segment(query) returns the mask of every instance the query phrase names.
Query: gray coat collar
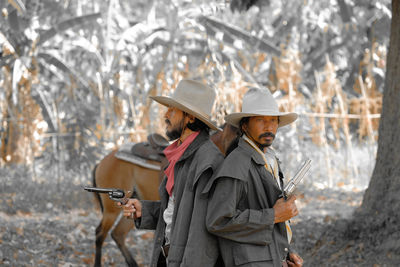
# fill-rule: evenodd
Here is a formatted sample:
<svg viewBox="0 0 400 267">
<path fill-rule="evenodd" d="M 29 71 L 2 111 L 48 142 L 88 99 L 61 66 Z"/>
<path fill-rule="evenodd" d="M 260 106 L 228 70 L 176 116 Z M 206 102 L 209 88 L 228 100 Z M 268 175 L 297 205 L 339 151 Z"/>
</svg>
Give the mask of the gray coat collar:
<svg viewBox="0 0 400 267">
<path fill-rule="evenodd" d="M 265 163 L 264 159 L 261 154 L 257 151 L 248 143 L 242 138 L 240 138 L 238 146 L 242 148 L 244 150 L 251 155 L 252 160 L 258 165 L 265 166 L 266 162 Z M 274 181 L 273 185 L 277 188 L 275 189 L 281 190 L 276 182 L 274 177 L 272 173 L 269 172 L 265 169 L 263 168 L 259 171 L 263 170 L 261 171 L 268 177 Z M 283 174 L 279 181 L 282 187 L 283 185 Z M 278 158 L 278 163 L 279 173 L 281 173 L 279 162 Z"/>
<path fill-rule="evenodd" d="M 266 163 L 261 155 L 249 144 L 242 138 L 240 138 L 239 141 L 238 146 L 240 147 L 248 153 L 251 157 L 254 162 L 259 165 L 263 165 L 263 167 Z"/>
</svg>

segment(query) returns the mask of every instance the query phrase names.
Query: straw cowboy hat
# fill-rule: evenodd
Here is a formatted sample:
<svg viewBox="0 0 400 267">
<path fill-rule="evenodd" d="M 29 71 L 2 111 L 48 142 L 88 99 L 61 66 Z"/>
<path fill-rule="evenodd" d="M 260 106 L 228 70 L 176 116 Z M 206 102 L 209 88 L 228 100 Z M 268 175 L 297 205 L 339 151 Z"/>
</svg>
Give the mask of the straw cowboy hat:
<svg viewBox="0 0 400 267">
<path fill-rule="evenodd" d="M 192 80 L 186 79 L 182 79 L 179 83 L 173 94 L 170 96 L 150 96 L 150 98 L 163 105 L 169 107 L 175 107 L 187 113 L 192 115 L 200 120 L 214 130 L 220 130 L 211 120 L 211 113 L 215 98 L 216 94 L 213 89 L 200 82 Z"/>
<path fill-rule="evenodd" d="M 234 113 L 225 116 L 225 121 L 239 128 L 239 123 L 241 119 L 245 117 L 260 116 L 279 116 L 279 123 L 278 127 L 284 126 L 293 122 L 297 119 L 298 115 L 295 113 L 284 113 L 280 112 L 277 103 L 268 89 L 250 88 L 245 94 L 243 98 L 242 108 L 242 112 Z"/>
</svg>

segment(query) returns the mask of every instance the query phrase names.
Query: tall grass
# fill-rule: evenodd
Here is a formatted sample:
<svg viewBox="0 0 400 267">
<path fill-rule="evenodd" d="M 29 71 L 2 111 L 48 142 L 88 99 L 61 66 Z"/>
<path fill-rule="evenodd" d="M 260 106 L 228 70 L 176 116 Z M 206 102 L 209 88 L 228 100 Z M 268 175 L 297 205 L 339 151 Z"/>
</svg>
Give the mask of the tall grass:
<svg viewBox="0 0 400 267">
<path fill-rule="evenodd" d="M 283 161 L 291 167 L 286 169 L 289 177 L 296 164 L 306 157 L 315 157 L 315 170 L 321 185 L 333 187 L 343 183 L 356 186 L 364 177 L 365 165 L 373 166 L 382 99 L 381 87 L 386 59 L 385 46 L 374 41 L 369 49 L 357 52 L 351 46 L 362 47 L 358 38 L 349 38 L 361 33 L 354 27 L 343 27 L 337 14 L 332 14 L 324 3 L 299 4 L 299 15 L 288 2 L 274 2 L 266 15 L 255 9 L 243 14 L 232 13 L 225 8 L 227 3 L 188 4 L 183 7 L 174 7 L 162 1 L 151 1 L 140 6 L 117 3 L 81 3 L 103 12 L 62 20 L 53 19 L 55 26 L 47 21 L 42 23 L 51 29 L 44 31 L 33 24 L 26 26 L 25 32 L 43 33 L 41 40 L 29 35 L 23 37 L 32 42 L 24 42 L 19 55 L 11 44 L 22 32 L 13 31 L 12 23 L 4 32 L 13 33 L 6 36 L 1 31 L 0 40 L 4 58 L 13 59 L 5 62 L 0 73 L 0 101 L 2 125 L 1 132 L 0 167 L 16 163 L 29 166 L 34 176 L 40 178 L 42 173 L 49 172 L 61 183 L 65 173 L 72 171 L 78 181 L 86 182 L 93 166 L 102 156 L 126 142 L 142 142 L 150 132 L 164 133 L 164 108 L 148 98 L 153 95 L 170 95 L 181 78 L 199 79 L 216 89 L 217 95 L 212 119 L 218 124 L 223 124 L 223 117 L 228 113 L 240 111 L 242 98 L 249 86 L 261 86 L 269 88 L 277 100 L 282 111 L 300 113 L 300 119 L 296 123 L 281 130 L 276 145 Z M 333 48 L 343 57 L 353 52 L 364 53 L 356 72 L 357 76 L 349 87 L 343 80 L 343 65 L 349 67 L 352 62 L 340 63 Z M 312 19 L 293 22 L 298 16 L 313 18 L 320 10 L 325 15 L 323 19 L 332 17 L 331 24 L 323 29 Z M 343 42 L 335 45 L 327 45 L 329 33 Z M 366 147 L 369 153 L 361 159 Z M 18 16 L 8 21 L 23 20 Z M 71 12 L 79 12 L 70 6 Z M 279 50 L 274 44 L 282 44 Z M 353 17 L 362 22 L 364 18 Z"/>
</svg>

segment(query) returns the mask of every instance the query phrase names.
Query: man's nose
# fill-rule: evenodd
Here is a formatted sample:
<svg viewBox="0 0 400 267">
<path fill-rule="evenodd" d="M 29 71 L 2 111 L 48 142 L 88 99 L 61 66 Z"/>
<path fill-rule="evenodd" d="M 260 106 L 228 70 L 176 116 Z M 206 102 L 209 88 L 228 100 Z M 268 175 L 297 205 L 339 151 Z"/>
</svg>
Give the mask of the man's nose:
<svg viewBox="0 0 400 267">
<path fill-rule="evenodd" d="M 272 132 L 273 130 L 273 125 L 270 123 L 266 122 L 264 125 L 264 131 L 267 132 Z"/>
</svg>

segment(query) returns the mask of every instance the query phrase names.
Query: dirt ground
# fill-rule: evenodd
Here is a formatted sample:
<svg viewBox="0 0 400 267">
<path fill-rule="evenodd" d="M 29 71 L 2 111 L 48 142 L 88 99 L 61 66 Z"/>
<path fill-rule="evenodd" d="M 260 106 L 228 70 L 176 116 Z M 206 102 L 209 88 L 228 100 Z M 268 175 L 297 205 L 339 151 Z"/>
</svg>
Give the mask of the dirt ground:
<svg viewBox="0 0 400 267">
<path fill-rule="evenodd" d="M 84 192 L 79 192 L 69 197 L 55 201 L 46 198 L 29 200 L 29 193 L 20 194 L 9 189 L 6 185 L 0 192 L 0 266 L 83 266 L 94 265 L 94 242 L 95 230 L 100 219 L 100 212 L 94 204 L 91 194 Z M 297 204 L 301 214 L 292 220 L 295 241 L 298 252 L 305 260 L 305 266 L 399 266 L 400 261 L 397 255 L 376 255 L 367 242 L 352 241 L 346 237 L 348 228 L 347 223 L 353 212 L 361 204 L 363 192 L 336 190 L 320 190 L 304 188 L 298 198 Z M 134 230 L 127 236 L 127 243 L 139 266 L 148 266 L 153 235 L 153 231 L 142 231 Z M 125 266 L 124 260 L 115 243 L 110 236 L 106 239 L 103 249 L 103 266 Z"/>
</svg>

